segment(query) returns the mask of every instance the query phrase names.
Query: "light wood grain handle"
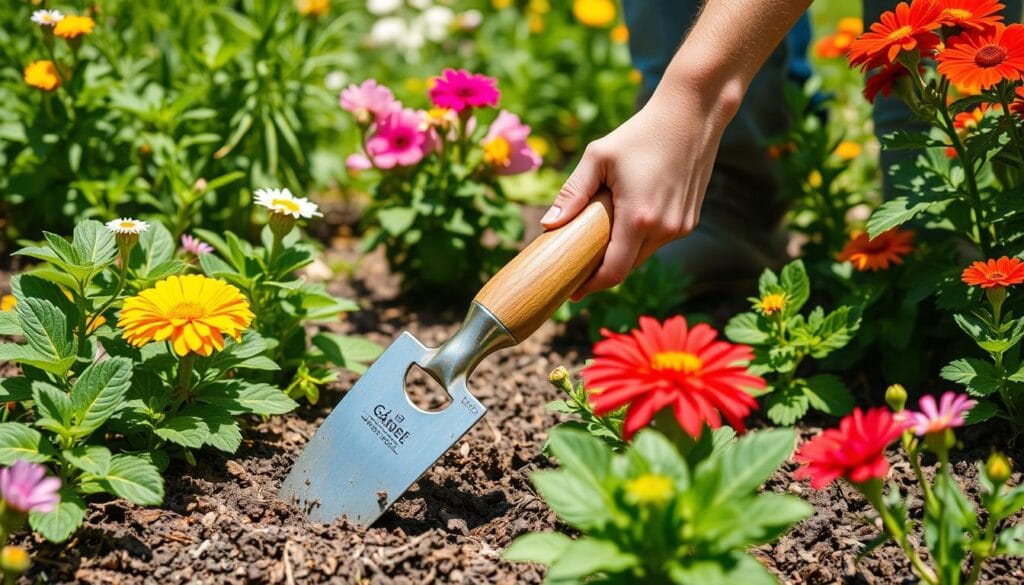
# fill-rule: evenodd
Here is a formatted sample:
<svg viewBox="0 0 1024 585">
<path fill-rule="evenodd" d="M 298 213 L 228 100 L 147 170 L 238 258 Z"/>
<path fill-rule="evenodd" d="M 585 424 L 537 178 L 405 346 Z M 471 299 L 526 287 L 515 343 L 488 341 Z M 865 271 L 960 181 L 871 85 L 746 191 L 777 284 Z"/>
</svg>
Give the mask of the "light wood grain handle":
<svg viewBox="0 0 1024 585">
<path fill-rule="evenodd" d="M 501 321 L 518 342 L 523 341 L 546 321 L 551 315 L 586 279 L 596 268 L 600 262 L 610 238 L 612 219 L 612 206 L 610 193 L 603 189 L 576 218 L 564 226 L 544 233 L 532 242 L 487 282 L 474 299 Z"/>
</svg>

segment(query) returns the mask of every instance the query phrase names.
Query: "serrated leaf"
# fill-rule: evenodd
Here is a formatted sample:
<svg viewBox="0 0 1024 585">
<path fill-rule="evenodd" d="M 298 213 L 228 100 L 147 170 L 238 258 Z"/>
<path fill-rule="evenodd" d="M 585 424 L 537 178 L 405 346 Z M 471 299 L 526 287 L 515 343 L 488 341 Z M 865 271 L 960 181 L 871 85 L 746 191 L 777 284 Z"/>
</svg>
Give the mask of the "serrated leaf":
<svg viewBox="0 0 1024 585">
<path fill-rule="evenodd" d="M 298 403 L 291 399 L 276 387 L 266 384 L 249 384 L 239 381 L 224 381 L 207 385 L 197 391 L 196 397 L 198 401 L 219 406 L 234 415 L 251 413 L 266 416 L 284 414 L 293 410 L 298 407 Z"/>
<path fill-rule="evenodd" d="M 913 219 L 918 215 L 928 210 L 934 203 L 917 199 L 912 200 L 907 197 L 898 197 L 885 202 L 873 211 L 867 222 L 868 234 L 872 239 L 885 232 L 901 225 Z"/>
<path fill-rule="evenodd" d="M 39 533 L 48 540 L 55 543 L 60 543 L 65 541 L 74 534 L 84 521 L 86 513 L 86 506 L 81 497 L 70 488 L 65 487 L 60 490 L 60 502 L 52 512 L 42 513 L 35 511 L 29 513 L 29 524 L 33 530 Z"/>
<path fill-rule="evenodd" d="M 725 451 L 719 460 L 722 472 L 722 488 L 714 496 L 713 502 L 725 502 L 754 493 L 792 453 L 795 445 L 796 435 L 791 429 L 774 429 L 750 433 L 740 438 L 733 447 Z"/>
<path fill-rule="evenodd" d="M 141 457 L 124 454 L 120 454 L 112 457 L 107 474 L 97 478 L 98 482 L 109 492 L 139 505 L 158 505 L 162 503 L 164 495 L 164 489 L 163 480 L 159 471 L 153 463 Z"/>
<path fill-rule="evenodd" d="M 77 347 L 72 328 L 66 315 L 55 305 L 49 301 L 39 298 L 30 297 L 20 299 L 14 308 L 29 347 L 49 362 L 59 363 L 66 358 L 75 356 Z"/>
<path fill-rule="evenodd" d="M 796 260 L 784 266 L 780 274 L 779 282 L 786 294 L 786 305 L 783 312 L 784 317 L 788 317 L 798 313 L 810 296 L 810 282 L 802 260 Z"/>
<path fill-rule="evenodd" d="M 9 361 L 38 368 L 62 377 L 74 364 L 77 358 L 73 355 L 59 360 L 52 360 L 29 346 L 10 343 L 0 343 L 0 361 Z"/>
<path fill-rule="evenodd" d="M 108 472 L 112 458 L 112 454 L 108 448 L 96 445 L 81 445 L 62 452 L 63 458 L 77 468 L 87 473 L 97 476 L 105 476 Z"/>
<path fill-rule="evenodd" d="M 770 339 L 769 335 L 766 331 L 767 327 L 767 323 L 760 317 L 756 314 L 751 312 L 745 312 L 737 315 L 730 319 L 727 324 L 724 331 L 727 338 L 732 342 L 751 345 L 762 345 L 768 343 Z"/>
<path fill-rule="evenodd" d="M 19 459 L 27 461 L 40 463 L 48 461 L 57 453 L 54 447 L 40 432 L 22 423 L 14 422 L 0 423 L 0 465 L 9 466 Z"/>
<path fill-rule="evenodd" d="M 977 424 L 989 420 L 998 414 L 999 408 L 995 402 L 985 399 L 984 398 L 975 399 L 976 403 L 964 417 L 964 424 L 969 425 Z"/>
<path fill-rule="evenodd" d="M 843 416 L 851 411 L 854 403 L 852 394 L 839 377 L 829 374 L 822 374 L 805 379 L 802 388 L 809 401 L 811 407 L 822 412 L 835 416 Z"/>
<path fill-rule="evenodd" d="M 131 384 L 132 370 L 132 361 L 122 357 L 115 357 L 91 365 L 85 369 L 76 381 L 71 392 L 71 400 L 75 410 L 75 425 L 72 432 L 77 436 L 82 437 L 87 436 L 100 427 L 119 407 Z"/>
<path fill-rule="evenodd" d="M 74 410 L 70 399 L 64 391 L 48 383 L 37 381 L 32 384 L 33 396 L 37 414 L 35 426 L 59 433 L 66 433 L 69 429 Z"/>
<path fill-rule="evenodd" d="M 804 416 L 809 409 L 810 401 L 806 393 L 796 386 L 790 386 L 775 391 L 765 396 L 765 412 L 769 419 L 775 424 L 788 426 L 793 424 Z"/>
<path fill-rule="evenodd" d="M 78 264 L 93 267 L 96 274 L 104 267 L 114 261 L 117 252 L 115 235 L 99 222 L 92 220 L 87 220 L 77 223 L 73 231 L 72 244 L 78 257 Z"/>
<path fill-rule="evenodd" d="M 194 416 L 178 415 L 161 422 L 153 431 L 160 438 L 183 447 L 194 449 L 200 449 L 209 437 L 209 432 L 202 420 Z"/>
<path fill-rule="evenodd" d="M 983 397 L 997 391 L 1001 382 L 999 372 L 994 365 L 976 358 L 966 358 L 955 360 L 943 368 L 939 373 L 942 378 L 965 386 L 971 395 Z"/>
<path fill-rule="evenodd" d="M 550 431 L 548 446 L 549 450 L 559 461 L 562 468 L 577 476 L 584 478 L 598 487 L 611 470 L 611 452 L 602 441 L 585 433 L 556 427 Z"/>
</svg>

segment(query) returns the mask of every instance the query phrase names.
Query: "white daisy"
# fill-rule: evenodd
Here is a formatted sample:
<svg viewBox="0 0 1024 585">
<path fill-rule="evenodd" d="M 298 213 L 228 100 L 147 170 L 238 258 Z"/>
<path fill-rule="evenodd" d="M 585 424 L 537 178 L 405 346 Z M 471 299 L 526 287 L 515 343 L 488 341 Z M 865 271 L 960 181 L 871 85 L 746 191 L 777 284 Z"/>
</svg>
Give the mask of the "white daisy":
<svg viewBox="0 0 1024 585">
<path fill-rule="evenodd" d="M 31 17 L 31 21 L 41 26 L 46 26 L 53 27 L 65 17 L 59 10 L 50 10 L 42 9 L 34 12 Z"/>
<path fill-rule="evenodd" d="M 145 231 L 149 228 L 149 224 L 143 221 L 131 218 L 121 218 L 107 222 L 105 225 L 107 229 L 117 234 L 132 234 L 137 235 Z"/>
<path fill-rule="evenodd" d="M 309 218 L 322 216 L 316 204 L 303 197 L 296 197 L 287 188 L 283 189 L 255 189 L 255 203 L 269 209 L 273 212 L 292 216 L 296 218 Z"/>
</svg>

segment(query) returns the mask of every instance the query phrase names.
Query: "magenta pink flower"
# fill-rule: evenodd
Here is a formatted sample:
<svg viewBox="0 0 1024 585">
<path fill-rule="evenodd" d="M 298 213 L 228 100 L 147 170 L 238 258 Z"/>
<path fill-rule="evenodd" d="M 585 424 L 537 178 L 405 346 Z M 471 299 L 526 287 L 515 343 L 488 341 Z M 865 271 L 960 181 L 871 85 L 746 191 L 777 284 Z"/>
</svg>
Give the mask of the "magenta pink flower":
<svg viewBox="0 0 1024 585">
<path fill-rule="evenodd" d="M 495 173 L 503 175 L 513 175 L 533 170 L 539 167 L 541 163 L 541 157 L 526 143 L 532 128 L 521 123 L 520 118 L 515 114 L 502 110 L 491 125 L 483 141 L 484 160 L 495 168 Z"/>
<path fill-rule="evenodd" d="M 410 166 L 418 163 L 423 159 L 429 146 L 427 133 L 422 129 L 422 116 L 412 109 L 404 109 L 391 112 L 377 121 L 374 134 L 368 139 L 366 148 L 374 167 L 388 169 L 398 166 Z"/>
<path fill-rule="evenodd" d="M 390 89 L 377 83 L 375 79 L 369 79 L 358 85 L 354 84 L 343 90 L 340 96 L 340 105 L 343 109 L 352 113 L 359 123 L 367 124 L 401 108 Z"/>
<path fill-rule="evenodd" d="M 42 465 L 21 460 L 16 460 L 12 466 L 0 470 L 0 492 L 7 507 L 25 513 L 32 511 L 46 513 L 55 509 L 60 500 L 59 491 L 61 487 L 61 479 L 54 477 L 46 477 L 46 468 Z"/>
<path fill-rule="evenodd" d="M 964 424 L 964 416 L 978 403 L 966 395 L 948 391 L 942 395 L 938 405 L 932 395 L 924 395 L 919 402 L 920 412 L 910 411 L 904 411 L 898 414 L 915 432 L 919 436 L 942 432 L 948 429 L 959 427 Z"/>
<path fill-rule="evenodd" d="M 369 169 L 373 167 L 372 163 L 366 155 L 362 153 L 353 153 L 347 157 L 345 163 L 347 169 L 351 172 L 358 172 Z"/>
<path fill-rule="evenodd" d="M 182 248 L 184 252 L 196 256 L 212 252 L 214 250 L 211 245 L 189 234 L 183 234 L 181 237 Z"/>
<path fill-rule="evenodd" d="M 436 78 L 434 86 L 429 90 L 429 97 L 435 106 L 461 112 L 469 108 L 489 106 L 496 106 L 500 98 L 496 79 L 462 70 L 445 69 L 440 77 Z"/>
</svg>

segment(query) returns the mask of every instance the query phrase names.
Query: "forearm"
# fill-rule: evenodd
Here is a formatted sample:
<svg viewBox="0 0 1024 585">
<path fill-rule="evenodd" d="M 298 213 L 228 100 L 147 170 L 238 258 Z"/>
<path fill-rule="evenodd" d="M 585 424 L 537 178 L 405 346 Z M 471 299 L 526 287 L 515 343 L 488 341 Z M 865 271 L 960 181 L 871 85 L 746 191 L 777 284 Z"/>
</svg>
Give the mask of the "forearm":
<svg viewBox="0 0 1024 585">
<path fill-rule="evenodd" d="M 810 4 L 812 0 L 707 0 L 699 17 L 669 65 L 652 99 L 655 103 L 668 101 L 678 104 L 680 98 L 701 100 L 707 113 L 720 114 L 727 119 L 732 118 L 753 78 L 793 25 Z"/>
</svg>

